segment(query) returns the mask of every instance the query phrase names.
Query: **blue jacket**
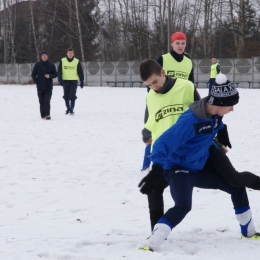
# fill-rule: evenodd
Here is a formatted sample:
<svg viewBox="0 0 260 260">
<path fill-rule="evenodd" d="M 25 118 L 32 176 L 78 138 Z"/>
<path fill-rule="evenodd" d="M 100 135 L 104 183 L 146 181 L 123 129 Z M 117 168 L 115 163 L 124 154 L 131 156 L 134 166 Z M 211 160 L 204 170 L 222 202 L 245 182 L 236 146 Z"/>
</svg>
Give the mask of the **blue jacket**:
<svg viewBox="0 0 260 260">
<path fill-rule="evenodd" d="M 212 143 L 218 131 L 224 127 L 221 116 L 215 115 L 210 115 L 206 114 L 205 104 L 207 100 L 206 98 L 202 99 L 202 100 L 192 103 L 187 111 L 183 113 L 175 124 L 166 131 L 155 141 L 151 157 L 152 163 L 158 164 L 165 169 L 169 169 L 175 166 L 192 171 L 197 171 L 203 168 L 208 158 L 209 154 L 208 148 Z"/>
</svg>

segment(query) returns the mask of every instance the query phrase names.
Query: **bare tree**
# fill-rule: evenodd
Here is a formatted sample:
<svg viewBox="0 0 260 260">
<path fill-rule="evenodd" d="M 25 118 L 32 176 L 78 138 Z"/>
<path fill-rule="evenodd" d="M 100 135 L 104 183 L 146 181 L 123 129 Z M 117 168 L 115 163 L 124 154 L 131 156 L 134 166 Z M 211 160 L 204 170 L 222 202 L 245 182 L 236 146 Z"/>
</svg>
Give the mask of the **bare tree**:
<svg viewBox="0 0 260 260">
<path fill-rule="evenodd" d="M 83 61 L 85 60 L 84 56 L 83 41 L 81 29 L 80 20 L 78 6 L 78 0 L 74 0 L 75 2 L 75 12 L 77 24 L 79 42 L 80 46 L 81 54 L 81 60 Z"/>
<path fill-rule="evenodd" d="M 34 17 L 34 13 L 32 5 L 32 0 L 29 0 L 30 13 L 31 17 L 31 23 L 33 36 L 35 48 L 37 56 L 36 55 L 36 60 L 37 60 L 39 56 L 38 41 L 37 43 L 36 33 L 35 26 Z"/>
</svg>

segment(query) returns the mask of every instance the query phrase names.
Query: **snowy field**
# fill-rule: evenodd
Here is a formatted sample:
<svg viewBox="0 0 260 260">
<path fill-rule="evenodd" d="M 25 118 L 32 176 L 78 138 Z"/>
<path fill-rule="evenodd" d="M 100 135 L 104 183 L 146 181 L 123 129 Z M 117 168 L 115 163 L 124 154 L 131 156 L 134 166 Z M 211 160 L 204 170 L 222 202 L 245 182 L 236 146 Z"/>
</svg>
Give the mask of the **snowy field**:
<svg viewBox="0 0 260 260">
<path fill-rule="evenodd" d="M 137 186 L 143 176 L 140 172 L 144 148 L 141 138 L 146 92 L 146 88 L 126 88 L 92 87 L 78 88 L 78 98 L 75 108 L 75 116 L 65 115 L 65 106 L 62 98 L 63 92 L 60 86 L 54 86 L 51 111 L 52 120 L 48 121 L 40 119 L 39 108 L 35 85 L 0 85 L 1 100 L 0 169 L 1 178 L 0 193 L 0 260 L 32 260 L 36 259 L 79 260 L 118 260 L 123 259 L 140 260 L 166 260 L 259 259 L 260 241 L 251 241 L 247 239 L 240 239 L 240 229 L 234 213 L 229 195 L 217 190 L 194 189 L 193 202 L 193 209 L 187 216 L 173 231 L 157 252 L 138 251 L 138 246 L 150 233 L 150 224 L 146 196 L 140 193 Z M 240 103 L 235 107 L 235 111 L 226 115 L 224 121 L 228 126 L 231 143 L 233 147 L 227 154 L 238 171 L 248 170 L 260 176 L 260 101 L 260 90 L 240 89 Z M 260 192 L 248 189 L 248 194 L 256 228 L 260 232 Z M 173 205 L 169 191 L 165 189 L 165 210 Z M 202 97 L 207 94 L 207 89 L 198 89 Z"/>
</svg>

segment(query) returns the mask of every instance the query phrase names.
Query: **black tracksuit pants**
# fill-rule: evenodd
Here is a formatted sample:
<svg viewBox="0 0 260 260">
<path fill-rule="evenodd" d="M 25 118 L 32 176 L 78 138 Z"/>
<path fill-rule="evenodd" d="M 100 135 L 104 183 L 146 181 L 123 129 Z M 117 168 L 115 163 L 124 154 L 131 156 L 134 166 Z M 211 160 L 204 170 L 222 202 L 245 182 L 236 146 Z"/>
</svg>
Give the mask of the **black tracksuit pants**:
<svg viewBox="0 0 260 260">
<path fill-rule="evenodd" d="M 251 188 L 256 190 L 260 190 L 260 177 L 250 172 L 239 172 L 235 170 L 230 161 L 228 157 L 218 148 L 214 145 L 211 145 L 209 149 L 209 157 L 205 165 L 205 167 L 213 169 L 221 176 L 224 178 L 227 183 L 235 187 L 246 187 Z M 154 226 L 163 214 L 164 212 L 163 191 L 169 184 L 162 178 L 158 185 L 157 190 L 152 192 L 148 196 L 148 204 L 150 212 L 151 225 L 152 231 Z"/>
<path fill-rule="evenodd" d="M 50 102 L 52 95 L 52 88 L 41 89 L 39 88 L 38 87 L 37 92 L 38 96 L 40 105 L 40 113 L 42 118 L 50 115 Z"/>
</svg>

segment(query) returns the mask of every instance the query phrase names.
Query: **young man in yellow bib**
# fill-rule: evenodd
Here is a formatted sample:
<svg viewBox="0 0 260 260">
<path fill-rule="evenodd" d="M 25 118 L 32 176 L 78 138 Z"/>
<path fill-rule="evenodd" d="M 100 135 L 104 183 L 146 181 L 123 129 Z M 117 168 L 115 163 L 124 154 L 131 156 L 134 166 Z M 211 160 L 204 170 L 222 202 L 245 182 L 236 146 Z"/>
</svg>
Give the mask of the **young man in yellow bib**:
<svg viewBox="0 0 260 260">
<path fill-rule="evenodd" d="M 74 51 L 71 47 L 67 49 L 66 57 L 62 58 L 59 64 L 58 69 L 58 79 L 60 83 L 61 86 L 63 86 L 64 94 L 63 99 L 64 97 L 66 107 L 67 109 L 65 113 L 66 114 L 74 115 L 75 100 L 77 99 L 76 93 L 77 89 L 78 80 L 80 80 L 80 87 L 83 88 L 84 86 L 84 75 L 82 67 L 78 59 L 74 57 Z"/>
<path fill-rule="evenodd" d="M 194 75 L 192 62 L 188 53 L 185 52 L 186 42 L 186 35 L 182 32 L 176 32 L 171 35 L 171 44 L 172 50 L 168 53 L 164 54 L 157 59 L 157 61 L 165 72 L 168 77 L 175 78 L 185 79 L 190 81 L 194 84 Z M 150 144 L 147 144 L 144 155 L 143 165 L 141 171 L 145 171 L 149 170 L 150 166 L 150 152 L 151 148 Z M 149 92 L 149 87 L 148 90 Z"/>
<path fill-rule="evenodd" d="M 211 92 L 212 87 L 215 82 L 215 79 L 217 75 L 221 72 L 220 70 L 220 66 L 217 62 L 216 58 L 212 58 L 211 60 L 212 64 L 210 70 L 210 78 L 208 84 L 209 90 L 209 95 Z"/>
</svg>

